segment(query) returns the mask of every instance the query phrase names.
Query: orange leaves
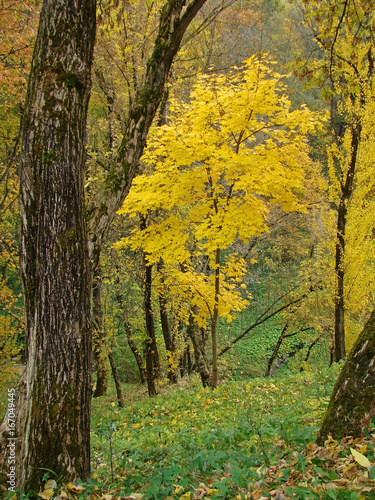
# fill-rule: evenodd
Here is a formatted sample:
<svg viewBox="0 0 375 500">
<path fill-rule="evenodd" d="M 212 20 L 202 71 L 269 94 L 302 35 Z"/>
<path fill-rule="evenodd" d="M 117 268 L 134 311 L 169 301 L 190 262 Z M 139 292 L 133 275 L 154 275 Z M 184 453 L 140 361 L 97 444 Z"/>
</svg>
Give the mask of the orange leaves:
<svg viewBox="0 0 375 500">
<path fill-rule="evenodd" d="M 37 7 L 37 2 L 30 0 L 20 0 L 16 2 L 8 0 L 3 0 L 0 12 L 0 44 L 1 48 L 0 59 L 0 94 L 4 100 L 4 95 L 8 96 L 2 104 L 6 106 L 10 106 L 10 100 L 18 102 L 22 101 L 31 57 L 33 42 L 36 32 L 38 14 Z"/>
</svg>

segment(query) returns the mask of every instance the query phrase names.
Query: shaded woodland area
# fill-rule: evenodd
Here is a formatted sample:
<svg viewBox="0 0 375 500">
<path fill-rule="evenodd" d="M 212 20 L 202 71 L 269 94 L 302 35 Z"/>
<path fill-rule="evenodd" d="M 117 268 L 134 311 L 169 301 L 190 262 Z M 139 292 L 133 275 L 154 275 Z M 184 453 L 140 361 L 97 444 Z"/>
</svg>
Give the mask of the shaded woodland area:
<svg viewBox="0 0 375 500">
<path fill-rule="evenodd" d="M 5 390 L 1 407 L 5 416 L 1 429 L 2 465 L 9 464 L 9 411 L 16 407 L 17 446 L 14 472 L 19 498 L 40 494 L 45 498 L 87 498 L 77 480 L 92 481 L 93 458 L 91 440 L 96 436 L 98 404 L 113 394 L 125 413 L 131 384 L 157 408 L 166 389 L 186 391 L 179 414 L 191 407 L 189 383 L 202 385 L 199 399 L 226 401 L 225 385 L 239 380 L 248 431 L 258 438 L 259 457 L 245 468 L 268 466 L 262 481 L 275 476 L 262 425 L 251 420 L 246 404 L 263 384 L 258 377 L 299 375 L 297 385 L 314 386 L 309 377 L 327 371 L 331 401 L 320 401 L 319 426 L 304 444 L 308 453 L 322 454 L 332 439 L 370 439 L 352 454 L 352 461 L 366 468 L 369 485 L 374 479 L 374 446 L 371 436 L 375 416 L 374 207 L 374 36 L 375 2 L 362 0 L 293 1 L 279 0 L 173 0 L 165 1 L 81 0 L 4 0 L 1 5 L 0 96 L 1 100 L 0 189 L 0 302 L 0 377 Z M 156 484 L 146 498 L 261 498 L 237 485 L 241 490 L 196 487 L 187 497 L 187 485 L 176 487 L 179 471 L 174 469 L 169 494 Z M 112 484 L 114 480 L 112 441 L 121 413 L 108 414 Z M 286 490 L 282 492 L 302 498 L 341 498 L 322 494 Z M 125 417 L 134 430 L 144 425 L 135 414 Z M 289 448 L 288 430 L 279 419 L 278 431 Z M 70 485 L 58 497 L 56 478 Z M 344 498 L 370 498 L 371 489 Z M 16 394 L 15 406 L 6 399 L 8 388 Z M 46 469 L 56 476 L 47 488 Z M 303 474 L 308 464 L 298 459 Z M 92 397 L 96 418 L 92 425 Z"/>
</svg>

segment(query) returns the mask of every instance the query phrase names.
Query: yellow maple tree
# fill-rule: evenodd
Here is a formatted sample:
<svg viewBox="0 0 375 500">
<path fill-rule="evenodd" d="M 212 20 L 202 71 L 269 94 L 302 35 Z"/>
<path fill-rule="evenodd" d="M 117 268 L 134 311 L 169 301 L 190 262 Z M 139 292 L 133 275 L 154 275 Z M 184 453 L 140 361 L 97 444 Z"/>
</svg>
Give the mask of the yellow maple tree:
<svg viewBox="0 0 375 500">
<path fill-rule="evenodd" d="M 137 228 L 130 236 L 121 240 L 117 246 L 129 245 L 133 249 L 141 247 L 147 253 L 149 264 L 162 260 L 171 267 L 175 268 L 173 280 L 182 289 L 189 289 L 196 312 L 196 319 L 201 325 L 210 318 L 213 350 L 213 386 L 217 381 L 215 362 L 216 350 L 216 326 L 219 315 L 229 318 L 232 310 L 241 310 L 248 302 L 241 295 L 238 280 L 244 272 L 242 264 L 238 261 L 235 276 L 231 276 L 229 268 L 233 269 L 233 255 L 226 263 L 221 252 L 239 239 L 245 242 L 251 237 L 267 231 L 267 215 L 270 204 L 278 204 L 286 211 L 304 211 L 304 176 L 310 162 L 307 135 L 322 126 L 322 117 L 305 108 L 292 110 L 282 76 L 273 70 L 273 62 L 250 57 L 240 68 L 234 67 L 226 74 L 212 76 L 202 75 L 194 87 L 188 103 L 171 100 L 169 124 L 154 130 L 143 158 L 146 172 L 135 179 L 132 188 L 119 213 L 132 216 L 154 214 L 147 228 L 142 231 Z M 199 272 L 194 264 L 198 254 L 208 258 L 208 272 Z"/>
</svg>

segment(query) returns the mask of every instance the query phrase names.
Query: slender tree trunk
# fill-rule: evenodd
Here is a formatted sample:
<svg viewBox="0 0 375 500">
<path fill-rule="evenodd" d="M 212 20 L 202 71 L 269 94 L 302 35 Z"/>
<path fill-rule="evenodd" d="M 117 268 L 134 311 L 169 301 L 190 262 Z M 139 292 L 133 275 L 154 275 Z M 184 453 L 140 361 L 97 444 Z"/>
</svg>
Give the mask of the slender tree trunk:
<svg viewBox="0 0 375 500">
<path fill-rule="evenodd" d="M 206 358 L 205 347 L 206 342 L 198 327 L 194 321 L 192 317 L 190 317 L 189 326 L 188 324 L 187 331 L 188 335 L 191 340 L 193 345 L 194 353 L 195 364 L 197 368 L 200 375 L 203 387 L 207 387 L 210 383 L 211 377 L 211 373 L 209 365 Z"/>
<path fill-rule="evenodd" d="M 93 397 L 101 397 L 106 393 L 108 386 L 109 372 L 107 358 L 107 352 L 102 329 L 103 325 L 102 304 L 101 300 L 102 294 L 102 280 L 100 267 L 96 271 L 93 284 L 93 322 L 94 328 L 93 343 L 94 347 L 93 351 L 94 355 L 94 360 L 96 368 L 96 386 Z"/>
<path fill-rule="evenodd" d="M 125 302 L 120 286 L 120 275 L 119 268 L 115 259 L 115 264 L 114 264 L 116 271 L 115 283 L 117 286 L 115 294 L 116 295 L 116 299 L 121 309 L 124 316 L 124 326 L 128 344 L 134 356 L 139 370 L 142 385 L 146 380 L 146 373 L 144 367 L 144 362 L 142 357 L 134 341 L 133 336 L 132 330 L 128 321 L 126 318 L 127 314 L 127 310 Z"/>
<path fill-rule="evenodd" d="M 313 348 L 318 342 L 320 338 L 321 337 L 317 337 L 309 346 L 304 360 L 304 363 L 307 363 L 311 354 L 311 352 Z M 303 364 L 300 368 L 300 372 L 304 371 L 304 367 Z"/>
<path fill-rule="evenodd" d="M 190 348 L 189 344 L 187 344 L 183 354 L 181 358 L 180 357 L 179 366 L 181 378 L 187 375 L 190 375 L 192 371 L 192 365 L 190 352 Z"/>
<path fill-rule="evenodd" d="M 279 337 L 275 347 L 268 361 L 267 367 L 265 372 L 264 377 L 268 377 L 270 375 L 272 366 L 278 354 L 280 348 L 285 337 L 287 329 L 288 329 L 289 323 L 287 322 L 284 326 L 282 331 Z"/>
<path fill-rule="evenodd" d="M 138 368 L 140 376 L 141 382 L 143 384 L 145 383 L 146 379 L 146 372 L 145 372 L 143 359 L 133 339 L 133 335 L 129 324 L 126 320 L 125 323 L 125 330 L 128 344 L 135 358 Z"/>
<path fill-rule="evenodd" d="M 34 52 L 24 115 L 21 157 L 21 212 L 22 216 L 21 265 L 26 321 L 27 360 L 25 401 L 19 403 L 26 409 L 19 435 L 22 449 L 17 464 L 23 468 L 16 473 L 22 489 L 39 491 L 42 478 L 47 468 L 66 480 L 89 477 L 90 471 L 91 354 L 92 346 L 90 313 L 91 275 L 89 264 L 84 191 L 86 121 L 91 81 L 90 77 L 95 31 L 95 0 L 44 0 Z"/>
<path fill-rule="evenodd" d="M 158 292 L 159 300 L 160 317 L 163 336 L 167 353 L 168 359 L 168 377 L 169 381 L 173 384 L 177 383 L 177 377 L 176 350 L 174 340 L 172 335 L 170 329 L 167 311 L 167 302 L 165 294 L 164 282 L 163 275 L 163 269 L 164 265 L 162 261 L 158 262 L 157 269 L 160 274 L 160 277 L 163 288 Z"/>
<path fill-rule="evenodd" d="M 322 288 L 321 287 L 320 281 L 311 286 L 308 292 L 304 293 L 296 299 L 292 300 L 289 302 L 279 307 L 272 312 L 270 312 L 277 303 L 283 299 L 290 293 L 295 289 L 293 289 L 274 301 L 257 319 L 228 345 L 219 352 L 218 357 L 222 356 L 224 354 L 234 346 L 238 342 L 244 338 L 247 334 L 258 326 L 264 323 L 281 312 L 293 306 L 295 306 L 301 302 L 313 292 Z"/>
<path fill-rule="evenodd" d="M 375 309 L 352 349 L 335 384 L 331 397 L 318 437 L 317 442 L 322 445 L 329 434 L 336 440 L 348 435 L 361 436 L 375 414 Z"/>
<path fill-rule="evenodd" d="M 356 169 L 358 149 L 361 136 L 361 125 L 352 126 L 352 133 L 350 159 L 346 176 L 345 183 L 341 183 L 341 197 L 338 209 L 337 220 L 336 252 L 335 259 L 336 286 L 335 303 L 335 322 L 334 345 L 334 361 L 337 362 L 345 358 L 346 354 L 345 341 L 345 302 L 344 298 L 345 266 L 345 242 L 348 205 L 352 196 L 354 188 L 354 177 Z"/>
<path fill-rule="evenodd" d="M 219 302 L 220 280 L 220 250 L 221 249 L 217 248 L 215 258 L 215 269 L 214 288 L 215 286 L 214 295 L 214 306 L 211 325 L 212 354 L 212 371 L 211 386 L 216 389 L 218 382 L 218 357 L 217 334 L 218 312 Z"/>
<path fill-rule="evenodd" d="M 112 351 L 111 350 L 108 354 L 108 359 L 109 357 L 110 364 L 112 371 L 113 378 L 115 382 L 116 392 L 118 401 L 118 405 L 122 408 L 124 407 L 124 399 L 122 391 L 121 384 L 117 368 Z"/>
<path fill-rule="evenodd" d="M 346 200 L 341 200 L 338 210 L 337 223 L 336 249 L 335 258 L 336 290 L 334 305 L 335 307 L 335 319 L 334 342 L 334 361 L 337 362 L 344 358 L 346 354 L 345 341 L 345 321 L 344 298 L 344 284 L 345 272 L 344 267 L 345 245 L 345 236 L 347 213 Z"/>
<path fill-rule="evenodd" d="M 155 385 L 155 380 L 160 372 L 160 368 L 158 352 L 156 342 L 154 324 L 154 319 L 152 305 L 152 266 L 147 263 L 146 255 L 144 253 L 145 282 L 144 283 L 144 305 L 146 332 L 145 349 L 146 357 L 146 368 L 148 391 L 150 397 L 156 395 L 157 393 Z"/>
</svg>

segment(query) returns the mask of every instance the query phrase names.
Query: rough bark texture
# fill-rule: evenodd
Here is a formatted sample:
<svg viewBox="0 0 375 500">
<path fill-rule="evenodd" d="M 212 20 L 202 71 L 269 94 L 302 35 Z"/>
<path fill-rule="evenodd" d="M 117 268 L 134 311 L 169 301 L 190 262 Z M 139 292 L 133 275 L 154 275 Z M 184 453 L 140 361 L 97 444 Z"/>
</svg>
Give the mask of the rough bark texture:
<svg viewBox="0 0 375 500">
<path fill-rule="evenodd" d="M 344 365 L 333 390 L 328 408 L 323 421 L 318 438 L 318 443 L 323 444 L 326 438 L 330 435 L 336 439 L 349 435 L 356 436 L 361 436 L 375 414 L 375 309 L 357 340 Z"/>
<path fill-rule="evenodd" d="M 91 68 L 95 31 L 95 0 L 44 0 L 34 52 L 24 116 L 21 161 L 21 210 L 22 218 L 21 263 L 26 320 L 27 348 L 26 391 L 25 401 L 20 402 L 26 410 L 19 434 L 22 448 L 17 476 L 21 488 L 38 490 L 46 467 L 66 479 L 86 478 L 90 472 L 90 411 L 91 389 L 91 352 L 92 348 L 90 316 L 91 275 L 89 267 L 84 191 L 86 118 L 91 80 Z"/>
</svg>

